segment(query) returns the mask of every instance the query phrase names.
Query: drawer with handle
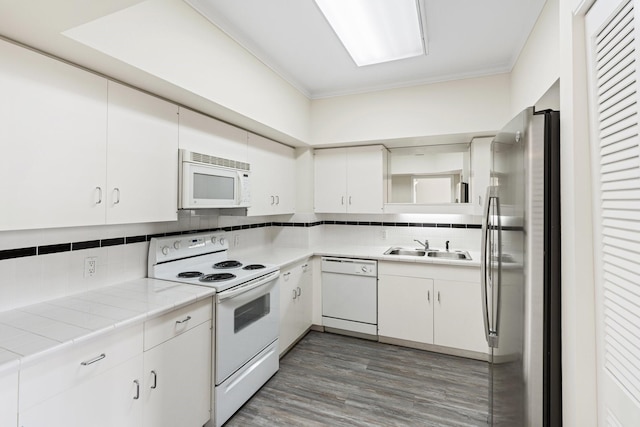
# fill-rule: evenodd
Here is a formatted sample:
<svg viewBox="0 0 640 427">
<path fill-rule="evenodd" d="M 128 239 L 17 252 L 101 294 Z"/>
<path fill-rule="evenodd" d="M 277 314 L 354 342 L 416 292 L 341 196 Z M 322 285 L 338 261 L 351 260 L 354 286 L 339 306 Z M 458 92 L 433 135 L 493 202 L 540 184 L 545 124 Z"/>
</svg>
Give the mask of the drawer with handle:
<svg viewBox="0 0 640 427">
<path fill-rule="evenodd" d="M 57 394 L 89 380 L 126 361 L 142 353 L 142 324 L 115 331 L 100 337 L 56 351 L 49 355 L 45 355 L 38 361 L 20 370 L 19 404 L 19 410 L 22 411 L 42 402 Z"/>
<path fill-rule="evenodd" d="M 197 302 L 173 311 L 157 318 L 145 322 L 144 329 L 144 350 L 146 351 L 207 321 L 212 318 L 212 297 L 207 299 Z"/>
</svg>

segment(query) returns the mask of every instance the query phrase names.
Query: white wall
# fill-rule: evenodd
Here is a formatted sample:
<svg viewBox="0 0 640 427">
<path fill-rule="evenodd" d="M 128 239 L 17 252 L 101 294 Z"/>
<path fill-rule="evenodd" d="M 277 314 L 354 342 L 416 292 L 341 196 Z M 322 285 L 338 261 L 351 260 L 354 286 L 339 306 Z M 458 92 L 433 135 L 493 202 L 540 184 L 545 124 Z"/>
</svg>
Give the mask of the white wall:
<svg viewBox="0 0 640 427">
<path fill-rule="evenodd" d="M 500 129 L 510 118 L 509 102 L 510 80 L 509 74 L 501 74 L 491 76 L 438 83 L 322 99 L 313 100 L 311 107 L 311 118 L 310 141 L 312 145 L 328 145 L 342 143 L 453 134 L 472 132 L 493 132 Z"/>
<path fill-rule="evenodd" d="M 187 91 L 202 99 L 238 113 L 261 125 L 257 132 L 273 127 L 279 134 L 302 141 L 308 140 L 309 116 L 310 101 L 296 89 L 212 24 L 184 2 L 172 0 L 149 0 L 63 32 L 69 37 Z M 208 112 L 206 103 L 188 104 Z M 250 131 L 256 128 L 247 122 Z"/>
<path fill-rule="evenodd" d="M 524 109 L 535 104 L 560 77 L 559 12 L 558 14 L 559 0 L 547 0 L 534 28 L 529 37 L 512 70 L 510 91 L 511 95 L 511 116 L 514 116 Z"/>
<path fill-rule="evenodd" d="M 564 427 L 589 427 L 597 425 L 595 343 L 595 318 L 593 266 L 591 180 L 588 119 L 584 24 L 584 16 L 574 17 L 572 11 L 576 0 L 559 0 L 560 43 L 561 163 L 562 221 L 561 226 L 562 254 L 562 335 L 563 409 Z"/>
</svg>

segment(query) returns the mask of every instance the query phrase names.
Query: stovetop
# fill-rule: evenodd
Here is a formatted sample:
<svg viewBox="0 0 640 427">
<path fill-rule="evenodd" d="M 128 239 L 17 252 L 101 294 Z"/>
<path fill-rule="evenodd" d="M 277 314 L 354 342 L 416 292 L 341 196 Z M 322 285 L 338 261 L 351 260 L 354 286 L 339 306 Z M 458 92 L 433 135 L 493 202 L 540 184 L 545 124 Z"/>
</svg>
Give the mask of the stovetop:
<svg viewBox="0 0 640 427">
<path fill-rule="evenodd" d="M 150 242 L 148 265 L 148 276 L 152 278 L 161 279 L 196 285 L 214 287 L 219 292 L 229 289 L 251 280 L 277 271 L 278 267 L 273 265 L 229 258 L 228 251 L 229 245 L 224 235 L 212 233 L 194 234 L 153 238 Z"/>
</svg>

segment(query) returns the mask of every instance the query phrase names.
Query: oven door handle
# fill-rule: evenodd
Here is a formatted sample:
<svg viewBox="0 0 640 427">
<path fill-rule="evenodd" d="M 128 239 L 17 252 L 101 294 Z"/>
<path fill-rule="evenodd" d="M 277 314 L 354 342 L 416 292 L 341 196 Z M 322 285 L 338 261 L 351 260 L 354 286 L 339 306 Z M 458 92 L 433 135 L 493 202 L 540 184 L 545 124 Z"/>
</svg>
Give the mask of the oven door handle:
<svg viewBox="0 0 640 427">
<path fill-rule="evenodd" d="M 217 302 L 220 302 L 230 298 L 232 298 L 249 291 L 264 285 L 271 281 L 276 279 L 280 274 L 279 270 L 254 279 L 249 281 L 242 285 L 223 292 L 217 294 Z"/>
</svg>

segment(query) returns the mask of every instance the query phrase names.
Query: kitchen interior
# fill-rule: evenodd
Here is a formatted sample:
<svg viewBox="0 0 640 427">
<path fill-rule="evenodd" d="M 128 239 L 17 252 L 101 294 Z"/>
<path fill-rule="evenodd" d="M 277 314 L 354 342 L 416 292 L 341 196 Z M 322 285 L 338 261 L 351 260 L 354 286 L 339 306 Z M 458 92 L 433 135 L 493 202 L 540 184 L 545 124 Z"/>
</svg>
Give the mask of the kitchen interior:
<svg viewBox="0 0 640 427">
<path fill-rule="evenodd" d="M 587 66 L 590 28 L 600 29 L 599 16 L 633 15 L 633 1 L 538 0 L 529 2 L 407 1 L 419 33 L 418 55 L 375 64 L 361 62 L 347 52 L 323 11 L 325 1 L 120 0 L 98 4 L 39 0 L 31 2 L 0 1 L 0 50 L 1 128 L 0 191 L 5 211 L 0 218 L 0 426 L 206 426 L 248 425 L 241 413 L 288 372 L 287 360 L 303 356 L 321 337 L 335 347 L 380 357 L 387 348 L 428 357 L 485 369 L 480 415 L 463 420 L 407 421 L 405 425 L 632 425 L 638 414 L 638 379 L 634 356 L 620 356 L 597 339 L 611 330 L 596 297 L 606 295 L 598 279 L 609 265 L 597 248 L 601 228 L 591 170 L 599 153 L 591 145 Z M 625 259 L 622 276 L 631 284 L 639 271 L 637 261 L 604 248 L 609 257 Z M 633 342 L 638 331 L 613 326 L 615 342 Z M 634 304 L 637 287 L 627 286 L 623 299 Z"/>
</svg>

